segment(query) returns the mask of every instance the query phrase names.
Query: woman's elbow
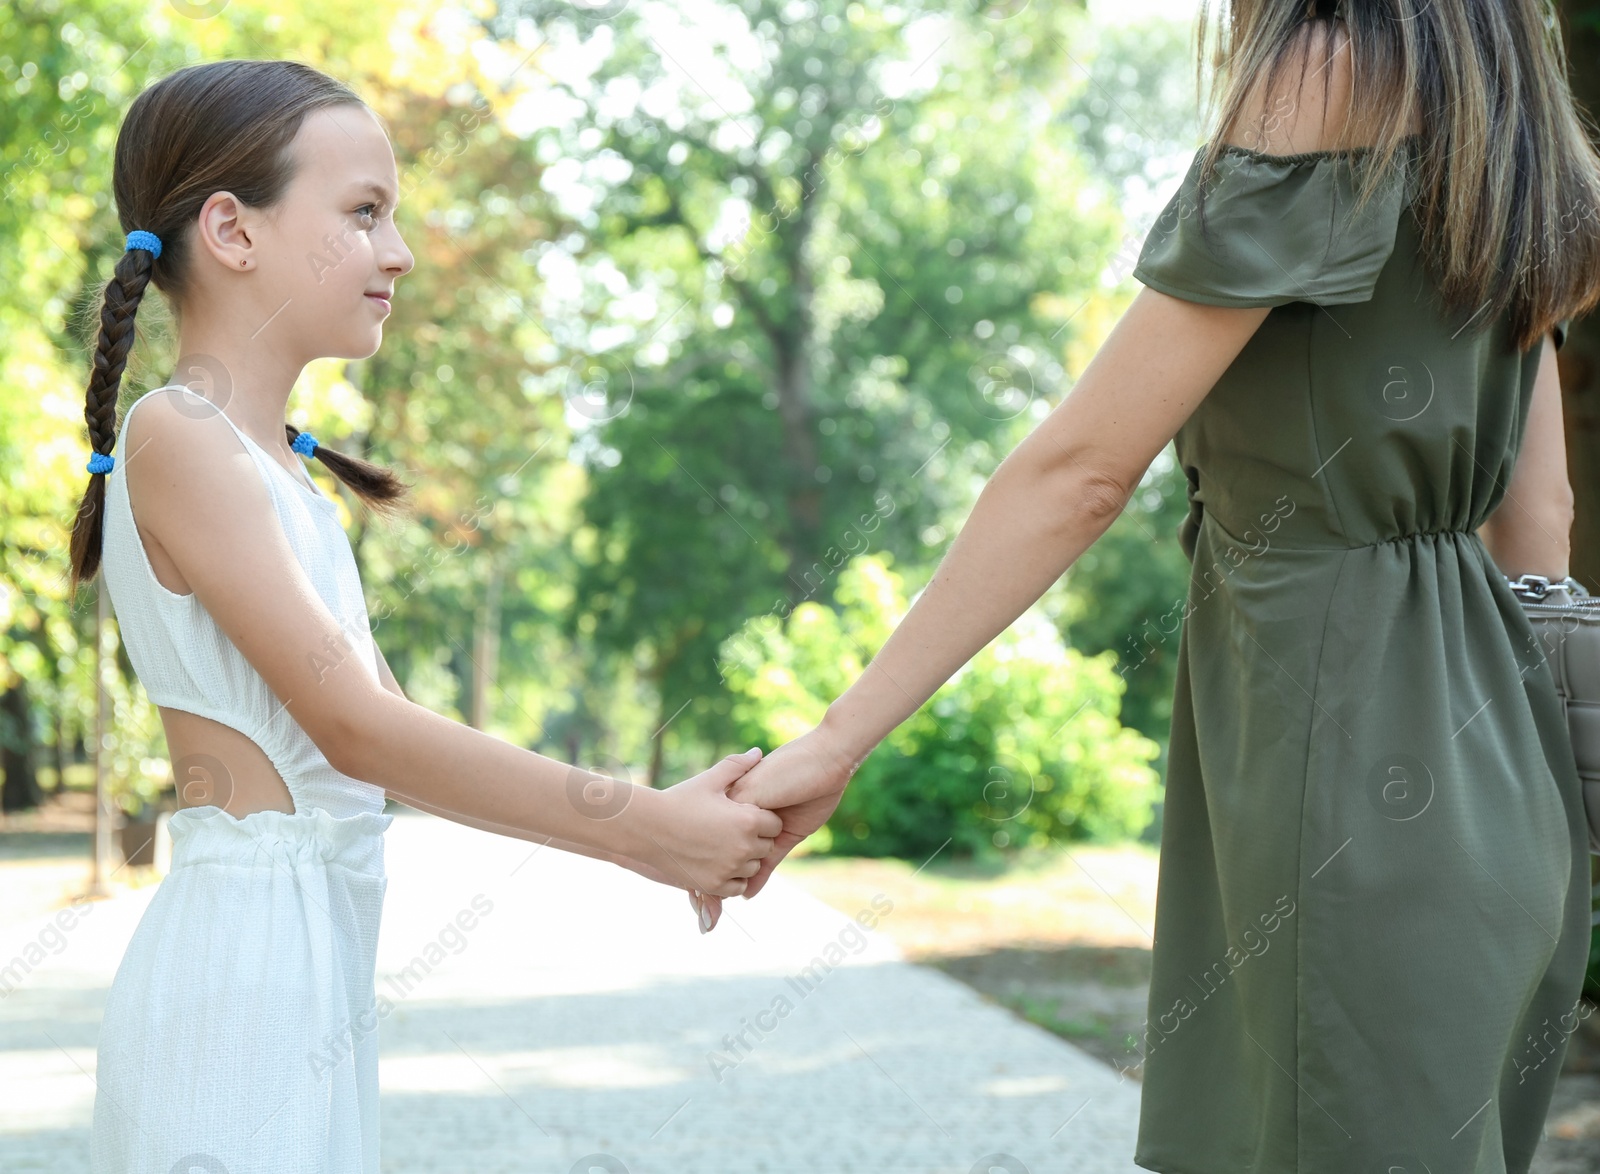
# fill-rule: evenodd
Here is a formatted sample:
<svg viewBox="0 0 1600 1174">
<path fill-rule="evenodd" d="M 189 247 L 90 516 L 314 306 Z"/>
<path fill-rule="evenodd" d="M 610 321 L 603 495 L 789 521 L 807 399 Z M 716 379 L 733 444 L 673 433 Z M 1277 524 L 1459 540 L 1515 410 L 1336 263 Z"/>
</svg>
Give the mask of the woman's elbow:
<svg viewBox="0 0 1600 1174">
<path fill-rule="evenodd" d="M 1061 518 L 1064 524 L 1075 529 L 1087 528 L 1097 534 L 1110 526 L 1127 506 L 1134 488 L 1123 478 L 1096 464 L 1080 459 L 1066 459 L 1043 464 L 1034 470 L 1038 500 L 1050 502 L 1053 516 Z"/>
<path fill-rule="evenodd" d="M 1124 510 L 1132 496 L 1132 488 L 1113 475 L 1084 469 L 1070 482 L 1069 503 L 1073 509 L 1086 519 L 1102 528 L 1108 527 Z"/>
</svg>

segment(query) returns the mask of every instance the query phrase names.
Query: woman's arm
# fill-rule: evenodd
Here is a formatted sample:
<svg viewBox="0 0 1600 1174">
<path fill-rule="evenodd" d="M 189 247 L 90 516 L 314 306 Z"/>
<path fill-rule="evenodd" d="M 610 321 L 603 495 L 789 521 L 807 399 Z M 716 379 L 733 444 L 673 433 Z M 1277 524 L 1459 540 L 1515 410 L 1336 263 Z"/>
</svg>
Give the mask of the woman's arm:
<svg viewBox="0 0 1600 1174">
<path fill-rule="evenodd" d="M 1066 398 L 997 468 L 925 589 L 858 680 L 829 706 L 820 727 L 771 753 L 732 788 L 732 797 L 780 810 L 785 827 L 744 894 L 753 897 L 785 853 L 828 818 L 853 770 L 885 736 L 920 707 L 954 672 L 1031 606 L 1112 523 L 1153 460 L 1223 374 L 1269 313 L 1266 307 L 1224 308 L 1189 302 L 1143 287 Z"/>
<path fill-rule="evenodd" d="M 737 783 L 730 794 L 778 809 L 785 827 L 743 895 L 753 897 L 788 850 L 827 819 L 856 766 L 886 734 L 922 705 L 943 682 L 1041 596 L 1112 523 L 1152 461 L 1227 369 L 1270 311 L 1268 307 L 1224 308 L 1174 298 L 1147 286 L 1142 288 L 1065 400 L 997 469 L 928 586 L 857 682 L 831 704 L 818 728 L 775 750 Z M 1338 22 L 1308 21 L 1297 35 L 1308 54 L 1294 53 L 1270 91 L 1265 79 L 1251 87 L 1234 121 L 1245 146 L 1275 155 L 1335 147 L 1330 136 L 1343 127 L 1351 93 L 1351 57 L 1347 35 Z"/>
<path fill-rule="evenodd" d="M 219 414 L 199 412 L 175 390 L 151 394 L 128 420 L 123 473 L 139 523 L 169 554 L 200 603 L 334 767 L 349 776 L 376 783 L 403 802 L 421 802 L 459 821 L 512 829 L 526 838 L 555 839 L 641 862 L 689 887 L 730 895 L 741 894 L 782 824 L 777 815 L 729 799 L 727 789 L 756 759 L 731 755 L 700 775 L 665 790 L 630 785 L 614 789 L 604 776 L 533 753 L 407 701 L 353 651 L 351 640 L 312 586 L 286 537 L 253 456 Z"/>
<path fill-rule="evenodd" d="M 824 723 L 850 758 L 859 760 L 916 710 L 959 668 L 1038 600 L 1118 516 L 1149 465 L 1212 388 L 1268 314 L 1267 308 L 1217 308 L 1183 300 L 1143 287 L 1069 395 L 997 468 L 925 590 L 859 679 L 829 707 Z"/>
<path fill-rule="evenodd" d="M 1556 347 L 1549 334 L 1544 339 L 1523 438 L 1516 464 L 1502 501 L 1478 532 L 1494 562 L 1504 574 L 1515 579 L 1530 572 L 1556 581 L 1569 575 L 1570 533 L 1574 518 L 1574 494 L 1569 481 Z"/>
</svg>

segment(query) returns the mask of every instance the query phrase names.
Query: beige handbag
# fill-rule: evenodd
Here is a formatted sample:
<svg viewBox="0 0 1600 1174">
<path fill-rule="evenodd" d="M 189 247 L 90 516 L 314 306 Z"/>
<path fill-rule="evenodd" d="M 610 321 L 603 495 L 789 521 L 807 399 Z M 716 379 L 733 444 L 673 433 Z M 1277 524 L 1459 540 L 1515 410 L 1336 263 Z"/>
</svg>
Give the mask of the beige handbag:
<svg viewBox="0 0 1600 1174">
<path fill-rule="evenodd" d="M 1591 597 L 1585 588 L 1571 577 L 1554 583 L 1544 576 L 1525 574 L 1519 579 L 1506 579 L 1530 620 L 1542 655 L 1549 661 L 1557 688 L 1563 700 L 1589 827 L 1590 853 L 1600 855 L 1600 597 Z"/>
</svg>

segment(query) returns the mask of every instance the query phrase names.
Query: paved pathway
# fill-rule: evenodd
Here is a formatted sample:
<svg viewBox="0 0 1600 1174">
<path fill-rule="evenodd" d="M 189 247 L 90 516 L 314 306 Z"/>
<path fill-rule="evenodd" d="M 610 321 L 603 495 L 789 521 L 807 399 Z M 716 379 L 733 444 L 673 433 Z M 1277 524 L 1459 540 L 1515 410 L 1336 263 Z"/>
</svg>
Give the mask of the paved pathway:
<svg viewBox="0 0 1600 1174">
<path fill-rule="evenodd" d="M 592 1174 L 750 1174 L 755 1171 L 947 1174 L 1132 1174 L 1139 1087 L 1074 1047 L 1002 1010 L 936 970 L 904 963 L 890 942 L 778 876 L 755 901 L 730 900 L 714 933 L 699 935 L 686 897 L 609 866 L 399 809 L 387 837 L 388 890 L 378 958 L 384 1174 Z M 0 925 L 0 962 L 35 959 L 19 986 L 0 1001 L 0 1172 L 51 1174 L 86 1171 L 97 1032 L 105 991 L 153 886 L 95 905 L 58 939 L 41 919 Z M 895 894 L 886 891 L 861 916 L 891 921 Z"/>
</svg>

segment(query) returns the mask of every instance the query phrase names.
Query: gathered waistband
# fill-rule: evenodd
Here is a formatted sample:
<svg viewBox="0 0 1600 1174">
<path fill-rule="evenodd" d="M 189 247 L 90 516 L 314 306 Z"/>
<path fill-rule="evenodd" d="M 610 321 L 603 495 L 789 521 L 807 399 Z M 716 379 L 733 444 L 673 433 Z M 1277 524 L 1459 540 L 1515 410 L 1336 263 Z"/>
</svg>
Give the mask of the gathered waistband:
<svg viewBox="0 0 1600 1174">
<path fill-rule="evenodd" d="M 261 810 L 237 819 L 216 804 L 183 808 L 168 817 L 172 843 L 171 870 L 199 863 L 220 863 L 237 865 L 330 862 L 365 871 L 382 870 L 383 835 L 395 816 L 384 812 L 363 812 L 341 817 L 317 807 L 294 812 Z"/>
<path fill-rule="evenodd" d="M 1354 545 L 1349 549 L 1357 549 L 1425 538 L 1438 537 L 1477 538 L 1477 528 L 1463 527 L 1412 531 Z"/>
<path fill-rule="evenodd" d="M 1299 553 L 1342 554 L 1402 543 L 1439 539 L 1481 542 L 1477 527 L 1469 526 L 1411 530 L 1363 542 L 1330 542 L 1311 546 L 1292 546 L 1278 541 L 1274 534 L 1247 527 L 1245 532 L 1256 536 L 1253 541 L 1237 535 L 1211 511 L 1196 509 L 1185 524 L 1210 525 L 1230 541 L 1250 554 L 1264 553 L 1268 548 Z"/>
</svg>

